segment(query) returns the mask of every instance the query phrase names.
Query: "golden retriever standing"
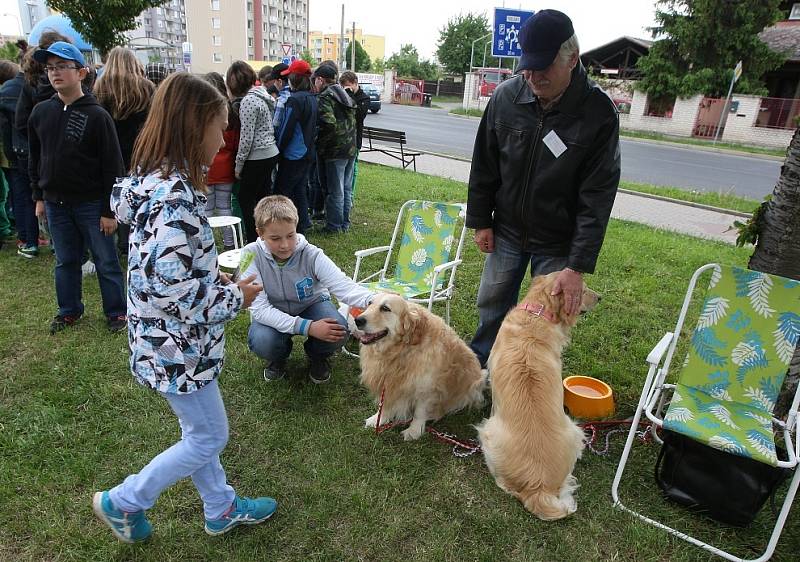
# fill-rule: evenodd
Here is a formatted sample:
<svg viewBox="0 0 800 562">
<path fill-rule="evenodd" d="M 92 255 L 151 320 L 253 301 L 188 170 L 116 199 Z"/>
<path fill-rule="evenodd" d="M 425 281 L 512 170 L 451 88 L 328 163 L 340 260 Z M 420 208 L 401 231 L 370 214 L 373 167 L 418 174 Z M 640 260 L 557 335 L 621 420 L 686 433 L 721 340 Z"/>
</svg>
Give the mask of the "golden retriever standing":
<svg viewBox="0 0 800 562">
<path fill-rule="evenodd" d="M 577 316 L 569 317 L 563 310 L 563 294 L 550 296 L 557 272 L 535 278 L 529 291 L 521 303 L 507 314 L 499 331 L 488 362 L 491 379 L 492 399 L 492 415 L 477 427 L 486 462 L 499 487 L 519 499 L 528 510 L 543 520 L 553 520 L 565 517 L 576 510 L 576 502 L 572 495 L 578 484 L 571 473 L 584 445 L 584 432 L 564 413 L 561 354 L 570 337 L 570 331 L 577 321 Z M 584 285 L 580 312 L 588 311 L 596 305 L 600 297 Z"/>
<path fill-rule="evenodd" d="M 402 432 L 405 440 L 417 439 L 424 433 L 426 421 L 435 420 L 467 406 L 480 406 L 483 402 L 485 376 L 475 355 L 450 327 L 440 318 L 421 306 L 407 301 L 397 294 L 382 293 L 377 296 L 370 305 L 355 321 L 357 329 L 352 332 L 361 342 L 360 352 L 361 380 L 377 401 L 384 394 L 381 423 L 412 418 L 410 426 Z M 378 412 L 366 420 L 365 427 L 375 427 L 378 420 Z"/>
</svg>

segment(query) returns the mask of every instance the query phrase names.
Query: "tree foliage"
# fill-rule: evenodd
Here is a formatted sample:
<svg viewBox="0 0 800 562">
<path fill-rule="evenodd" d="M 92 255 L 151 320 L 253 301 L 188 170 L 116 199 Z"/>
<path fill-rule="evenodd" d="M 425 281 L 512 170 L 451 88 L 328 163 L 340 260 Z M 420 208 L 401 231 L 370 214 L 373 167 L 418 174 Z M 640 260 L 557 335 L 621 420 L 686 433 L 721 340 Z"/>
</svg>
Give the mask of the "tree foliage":
<svg viewBox="0 0 800 562">
<path fill-rule="evenodd" d="M 19 54 L 19 49 L 14 42 L 8 42 L 3 45 L 0 49 L 0 60 L 8 60 L 17 63 Z"/>
<path fill-rule="evenodd" d="M 715 97 L 724 97 L 727 93 L 734 67 L 740 59 L 743 63 L 743 74 L 735 86 L 735 91 L 747 94 L 764 95 L 766 91 L 762 79 L 764 73 L 778 67 L 784 59 L 784 55 L 774 52 L 758 37 L 758 33 L 778 20 L 781 16 L 779 9 L 780 0 L 657 0 L 655 17 L 657 25 L 650 29 L 655 40 L 648 55 L 639 59 L 638 64 L 644 75 L 639 85 L 652 97 L 687 97 L 699 93 Z"/>
<path fill-rule="evenodd" d="M 48 0 L 49 7 L 62 13 L 69 18 L 73 26 L 85 40 L 89 42 L 104 55 L 115 46 L 122 45 L 127 41 L 124 32 L 137 28 L 135 19 L 143 10 L 165 4 L 168 0 Z"/>
<path fill-rule="evenodd" d="M 345 60 L 349 69 L 352 59 L 352 46 L 355 45 L 355 68 L 350 70 L 357 72 L 366 72 L 370 70 L 371 66 L 371 62 L 368 54 L 361 45 L 357 39 L 355 42 L 350 42 L 347 47 L 345 53 Z"/>
<path fill-rule="evenodd" d="M 469 13 L 465 15 L 461 14 L 449 20 L 445 26 L 439 30 L 440 37 L 437 43 L 437 58 L 442 65 L 450 74 L 464 74 L 470 71 L 470 60 L 473 42 L 492 31 L 485 14 L 475 14 Z M 482 57 L 482 51 L 485 47 L 484 43 L 479 42 L 475 44 L 477 56 Z M 486 64 L 496 64 L 496 59 Z"/>
<path fill-rule="evenodd" d="M 313 67 L 317 66 L 318 62 L 313 56 L 308 48 L 304 48 L 300 56 L 301 59 L 309 63 L 310 66 Z"/>
<path fill-rule="evenodd" d="M 438 75 L 438 70 L 435 64 L 426 59 L 420 60 L 417 49 L 411 44 L 402 44 L 399 53 L 393 53 L 386 61 L 385 68 L 394 68 L 399 78 L 402 77 L 429 80 L 435 80 Z"/>
<path fill-rule="evenodd" d="M 382 74 L 386 67 L 386 63 L 385 59 L 380 57 L 376 57 L 373 61 L 371 65 L 371 70 L 373 73 Z"/>
</svg>

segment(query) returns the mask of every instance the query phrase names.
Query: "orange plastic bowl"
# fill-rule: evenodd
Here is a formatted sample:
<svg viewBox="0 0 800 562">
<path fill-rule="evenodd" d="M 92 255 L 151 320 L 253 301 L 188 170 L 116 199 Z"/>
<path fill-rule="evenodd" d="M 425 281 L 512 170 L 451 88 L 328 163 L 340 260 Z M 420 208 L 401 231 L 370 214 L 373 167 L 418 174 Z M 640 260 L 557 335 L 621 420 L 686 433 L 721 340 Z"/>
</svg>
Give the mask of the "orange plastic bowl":
<svg viewBox="0 0 800 562">
<path fill-rule="evenodd" d="M 615 409 L 612 390 L 610 386 L 598 379 L 591 377 L 579 375 L 567 376 L 563 381 L 564 393 L 564 405 L 573 417 L 589 419 L 605 418 L 613 415 Z"/>
</svg>

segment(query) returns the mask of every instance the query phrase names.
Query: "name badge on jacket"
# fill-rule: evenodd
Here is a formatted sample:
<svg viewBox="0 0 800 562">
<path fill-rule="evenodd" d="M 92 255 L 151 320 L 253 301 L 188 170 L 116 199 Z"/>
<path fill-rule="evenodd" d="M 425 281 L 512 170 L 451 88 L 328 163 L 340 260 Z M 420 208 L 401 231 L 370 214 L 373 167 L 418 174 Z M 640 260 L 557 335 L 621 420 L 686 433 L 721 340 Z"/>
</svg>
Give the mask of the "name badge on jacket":
<svg viewBox="0 0 800 562">
<path fill-rule="evenodd" d="M 555 132 L 553 129 L 548 134 L 544 136 L 543 141 L 552 154 L 557 158 L 567 150 L 567 146 L 564 143 Z"/>
</svg>

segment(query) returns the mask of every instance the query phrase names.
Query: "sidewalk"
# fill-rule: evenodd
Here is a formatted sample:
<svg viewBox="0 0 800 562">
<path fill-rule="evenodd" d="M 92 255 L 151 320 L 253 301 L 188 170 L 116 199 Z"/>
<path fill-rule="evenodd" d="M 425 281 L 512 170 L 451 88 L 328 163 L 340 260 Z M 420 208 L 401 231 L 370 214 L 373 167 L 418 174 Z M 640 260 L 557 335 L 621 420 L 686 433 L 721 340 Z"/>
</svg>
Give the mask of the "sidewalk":
<svg viewBox="0 0 800 562">
<path fill-rule="evenodd" d="M 735 215 L 695 207 L 690 204 L 660 200 L 642 195 L 618 192 L 612 212 L 612 217 L 644 224 L 663 229 L 733 244 L 737 235 L 736 230 L 727 231 L 734 221 L 742 218 Z M 440 177 L 448 178 L 466 183 L 469 177 L 470 163 L 466 161 L 427 154 L 416 157 L 416 168 L 418 172 Z M 381 164 L 400 168 L 399 161 L 378 152 L 360 153 L 359 159 L 362 161 Z M 414 170 L 409 166 L 408 171 Z"/>
</svg>

